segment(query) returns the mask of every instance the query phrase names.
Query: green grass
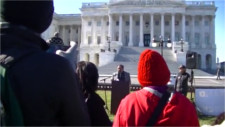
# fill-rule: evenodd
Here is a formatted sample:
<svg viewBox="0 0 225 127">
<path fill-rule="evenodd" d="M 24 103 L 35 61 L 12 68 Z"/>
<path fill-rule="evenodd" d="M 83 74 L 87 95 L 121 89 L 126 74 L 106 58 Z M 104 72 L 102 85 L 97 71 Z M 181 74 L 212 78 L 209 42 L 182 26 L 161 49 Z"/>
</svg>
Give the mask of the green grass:
<svg viewBox="0 0 225 127">
<path fill-rule="evenodd" d="M 111 91 L 106 91 L 107 92 L 105 93 L 105 91 L 102 90 L 98 90 L 97 92 L 104 101 L 106 102 L 105 100 L 105 96 L 106 93 L 107 102 L 107 104 L 108 110 L 106 110 L 109 117 L 112 122 L 114 118 L 114 115 L 110 113 L 111 107 Z M 211 125 L 216 119 L 216 117 L 210 116 L 206 116 L 199 114 L 198 117 L 199 118 L 199 122 L 201 126 L 205 124 L 207 125 Z M 190 92 L 187 94 L 187 98 L 191 100 L 191 94 Z M 192 95 L 194 101 L 194 92 Z"/>
</svg>

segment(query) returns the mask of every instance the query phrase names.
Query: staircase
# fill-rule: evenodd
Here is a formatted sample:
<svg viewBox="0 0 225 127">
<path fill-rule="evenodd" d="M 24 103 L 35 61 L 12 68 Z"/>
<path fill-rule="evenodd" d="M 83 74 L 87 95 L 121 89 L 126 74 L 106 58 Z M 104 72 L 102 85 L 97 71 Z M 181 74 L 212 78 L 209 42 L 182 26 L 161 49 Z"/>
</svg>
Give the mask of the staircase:
<svg viewBox="0 0 225 127">
<path fill-rule="evenodd" d="M 117 71 L 117 67 L 119 64 L 123 64 L 124 66 L 125 71 L 129 72 L 132 75 L 137 75 L 137 67 L 139 59 L 140 54 L 146 49 L 149 49 L 154 50 L 160 53 L 161 53 L 161 49 L 159 48 L 141 47 L 124 47 L 126 46 L 122 47 L 121 48 L 117 56 L 115 57 L 114 62 L 111 63 L 101 67 L 99 67 L 99 74 L 112 74 L 112 73 Z M 176 59 L 173 54 L 171 49 L 165 48 L 163 50 L 163 56 L 168 66 L 171 73 L 172 74 L 176 74 L 178 71 L 179 64 L 176 61 Z M 198 75 L 207 75 L 206 73 L 200 70 L 196 69 L 195 68 L 195 73 L 196 71 Z"/>
</svg>

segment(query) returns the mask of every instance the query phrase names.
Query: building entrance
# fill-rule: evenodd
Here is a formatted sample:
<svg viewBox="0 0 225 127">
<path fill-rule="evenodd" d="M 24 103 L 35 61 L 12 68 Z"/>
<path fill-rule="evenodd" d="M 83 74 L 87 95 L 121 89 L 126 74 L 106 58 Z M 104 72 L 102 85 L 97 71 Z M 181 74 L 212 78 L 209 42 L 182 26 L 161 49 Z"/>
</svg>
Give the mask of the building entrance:
<svg viewBox="0 0 225 127">
<path fill-rule="evenodd" d="M 144 47 L 149 47 L 150 43 L 151 38 L 150 40 L 150 34 L 144 34 Z"/>
</svg>

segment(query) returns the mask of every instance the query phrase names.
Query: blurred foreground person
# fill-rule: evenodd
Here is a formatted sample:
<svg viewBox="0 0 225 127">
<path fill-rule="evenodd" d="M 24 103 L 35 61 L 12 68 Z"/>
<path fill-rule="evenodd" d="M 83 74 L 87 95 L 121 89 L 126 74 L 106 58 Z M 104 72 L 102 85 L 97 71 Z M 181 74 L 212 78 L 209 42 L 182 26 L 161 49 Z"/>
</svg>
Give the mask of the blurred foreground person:
<svg viewBox="0 0 225 127">
<path fill-rule="evenodd" d="M 5 22 L 1 24 L 1 53 L 0 57 L 1 65 L 1 102 L 3 105 L 3 110 L 1 110 L 1 125 L 10 126 L 79 126 L 89 126 L 90 120 L 86 106 L 83 100 L 83 95 L 82 95 L 78 85 L 78 79 L 69 61 L 62 57 L 51 53 L 47 53 L 48 45 L 41 37 L 41 33 L 45 31 L 49 26 L 52 20 L 54 9 L 52 0 L 40 1 L 17 1 L 1 0 L 1 19 Z"/>
<path fill-rule="evenodd" d="M 104 102 L 99 95 L 95 92 L 97 89 L 98 84 L 98 80 L 99 76 L 97 68 L 93 63 L 89 62 L 81 61 L 82 62 L 78 62 L 76 72 L 78 75 L 82 89 L 83 93 L 85 97 L 85 101 L 87 105 L 91 120 L 91 125 L 94 126 L 111 126 L 112 124 L 106 112 L 104 107 L 105 103 Z"/>
<path fill-rule="evenodd" d="M 195 108 L 191 102 L 184 96 L 179 93 L 174 93 L 170 95 L 172 96 L 168 96 L 167 100 L 165 99 L 165 95 L 169 95 L 167 91 L 167 84 L 170 78 L 170 72 L 162 56 L 158 53 L 152 50 L 147 49 L 141 53 L 138 65 L 138 78 L 139 82 L 143 89 L 139 90 L 128 95 L 122 100 L 117 111 L 114 121 L 113 125 L 114 127 L 123 126 L 199 126 L 199 122 Z M 165 105 L 161 106 L 161 102 L 165 101 Z M 158 107 L 163 107 L 161 109 L 160 111 Z"/>
</svg>

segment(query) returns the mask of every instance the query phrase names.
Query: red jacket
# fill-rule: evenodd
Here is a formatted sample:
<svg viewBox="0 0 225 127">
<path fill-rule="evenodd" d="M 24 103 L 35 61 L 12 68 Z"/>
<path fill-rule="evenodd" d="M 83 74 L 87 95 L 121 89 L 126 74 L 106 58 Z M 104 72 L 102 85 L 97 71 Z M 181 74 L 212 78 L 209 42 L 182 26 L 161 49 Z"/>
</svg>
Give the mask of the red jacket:
<svg viewBox="0 0 225 127">
<path fill-rule="evenodd" d="M 121 102 L 119 106 L 115 117 L 114 120 L 113 126 L 115 127 L 122 126 L 146 126 L 147 123 L 154 110 L 157 105 L 160 98 L 155 94 L 152 92 L 151 92 L 144 89 L 137 91 L 130 94 L 125 97 Z M 199 126 L 199 123 L 197 115 L 195 108 L 191 102 L 184 96 L 179 93 L 175 93 L 170 100 L 159 117 L 159 119 L 156 124 L 155 126 Z M 155 92 L 156 90 L 151 89 Z"/>
</svg>

